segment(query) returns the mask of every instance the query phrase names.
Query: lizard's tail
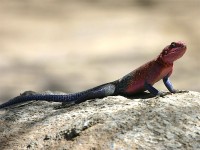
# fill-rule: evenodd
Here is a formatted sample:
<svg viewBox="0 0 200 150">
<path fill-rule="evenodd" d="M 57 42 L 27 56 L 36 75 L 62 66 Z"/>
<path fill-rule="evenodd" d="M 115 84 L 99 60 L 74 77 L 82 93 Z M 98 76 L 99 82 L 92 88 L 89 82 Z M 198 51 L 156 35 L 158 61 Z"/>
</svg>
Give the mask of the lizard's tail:
<svg viewBox="0 0 200 150">
<path fill-rule="evenodd" d="M 81 92 L 72 94 L 62 95 L 41 94 L 25 95 L 21 95 L 16 97 L 12 99 L 7 102 L 0 105 L 0 109 L 16 104 L 29 101 L 36 100 L 40 100 L 58 102 L 71 102 L 80 103 L 89 99 L 106 97 L 107 96 L 114 95 L 115 91 L 115 85 L 112 83 L 108 83 L 103 85 Z"/>
<path fill-rule="evenodd" d="M 49 95 L 43 94 L 27 95 L 23 95 L 25 96 L 21 95 L 16 97 L 12 99 L 7 102 L 4 103 L 0 105 L 0 109 L 16 104 L 24 102 L 26 102 L 34 100 L 42 100 L 47 101 L 62 102 L 69 101 L 69 102 L 76 98 L 77 96 L 78 98 L 78 92 L 77 94 L 61 95 Z"/>
</svg>

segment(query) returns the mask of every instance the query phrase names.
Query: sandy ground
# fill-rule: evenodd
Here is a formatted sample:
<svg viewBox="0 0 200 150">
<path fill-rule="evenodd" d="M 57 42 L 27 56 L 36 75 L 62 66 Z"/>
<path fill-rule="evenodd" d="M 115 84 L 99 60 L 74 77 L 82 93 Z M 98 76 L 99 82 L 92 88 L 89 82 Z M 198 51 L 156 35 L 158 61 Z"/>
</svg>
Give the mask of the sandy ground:
<svg viewBox="0 0 200 150">
<path fill-rule="evenodd" d="M 188 50 L 184 57 L 175 63 L 175 67 L 173 75 L 171 79 L 176 88 L 200 91 L 200 87 L 199 83 L 200 55 L 198 51 L 200 47 L 199 41 L 200 39 L 200 21 L 199 17 L 200 11 L 200 2 L 193 0 L 189 1 L 185 0 L 172 1 L 174 0 L 165 1 L 153 0 L 148 1 L 144 0 L 126 0 L 122 1 L 116 0 L 98 0 L 94 1 L 88 0 L 61 0 L 25 1 L 11 0 L 13 1 L 0 0 L 0 77 L 0 101 L 3 102 L 27 90 L 40 91 L 51 90 L 55 90 L 67 92 L 76 92 L 107 82 L 117 79 L 128 73 L 140 65 L 152 59 L 158 55 L 164 46 L 174 41 L 182 40 L 186 42 L 188 46 Z M 158 89 L 166 90 L 161 82 L 155 85 Z"/>
</svg>

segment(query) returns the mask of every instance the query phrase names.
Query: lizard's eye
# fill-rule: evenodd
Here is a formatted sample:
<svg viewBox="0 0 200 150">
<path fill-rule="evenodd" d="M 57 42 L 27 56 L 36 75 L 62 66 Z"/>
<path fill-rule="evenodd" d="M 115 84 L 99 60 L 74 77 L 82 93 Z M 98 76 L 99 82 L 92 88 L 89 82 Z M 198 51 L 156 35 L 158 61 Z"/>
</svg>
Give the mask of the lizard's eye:
<svg viewBox="0 0 200 150">
<path fill-rule="evenodd" d="M 170 46 L 170 47 L 175 48 L 176 47 L 176 43 L 174 42 L 172 42 Z"/>
</svg>

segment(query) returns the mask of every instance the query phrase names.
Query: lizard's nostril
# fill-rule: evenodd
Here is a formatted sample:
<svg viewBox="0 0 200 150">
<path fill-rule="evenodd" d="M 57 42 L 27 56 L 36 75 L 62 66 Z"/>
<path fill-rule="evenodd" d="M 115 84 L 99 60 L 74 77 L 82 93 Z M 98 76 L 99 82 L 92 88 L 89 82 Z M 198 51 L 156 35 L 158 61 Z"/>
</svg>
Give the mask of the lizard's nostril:
<svg viewBox="0 0 200 150">
<path fill-rule="evenodd" d="M 182 48 L 187 49 L 187 46 L 186 45 L 182 45 Z"/>
</svg>

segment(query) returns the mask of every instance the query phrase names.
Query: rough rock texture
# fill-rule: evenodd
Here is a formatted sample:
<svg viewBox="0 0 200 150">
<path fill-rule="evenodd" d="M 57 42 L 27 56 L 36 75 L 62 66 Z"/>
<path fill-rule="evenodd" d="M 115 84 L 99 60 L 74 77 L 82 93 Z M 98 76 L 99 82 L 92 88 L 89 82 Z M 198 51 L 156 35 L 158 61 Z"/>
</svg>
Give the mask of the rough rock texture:
<svg viewBox="0 0 200 150">
<path fill-rule="evenodd" d="M 200 93 L 194 92 L 188 92 L 190 93 L 172 94 L 163 97 L 149 97 L 148 95 L 131 98 L 127 98 L 120 96 L 108 97 L 101 99 L 89 100 L 78 105 L 62 106 L 61 103 L 52 102 L 36 101 L 26 103 L 14 106 L 4 110 L 0 110 L 0 149 L 76 149 L 130 149 L 194 149 L 200 149 Z"/>
</svg>

